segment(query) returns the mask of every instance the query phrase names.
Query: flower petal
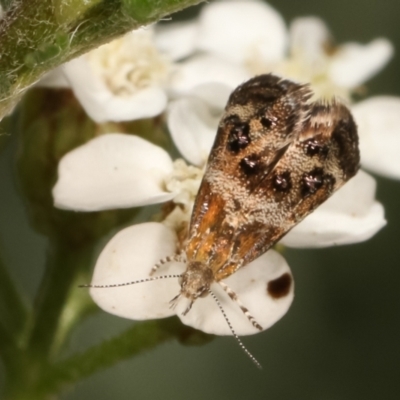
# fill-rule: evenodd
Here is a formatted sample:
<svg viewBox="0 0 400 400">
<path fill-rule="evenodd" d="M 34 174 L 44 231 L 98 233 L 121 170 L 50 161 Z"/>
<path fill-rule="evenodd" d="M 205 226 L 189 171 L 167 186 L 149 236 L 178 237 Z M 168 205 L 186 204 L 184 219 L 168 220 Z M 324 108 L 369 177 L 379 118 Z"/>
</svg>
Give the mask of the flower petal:
<svg viewBox="0 0 400 400">
<path fill-rule="evenodd" d="M 323 247 L 361 242 L 369 239 L 386 224 L 383 206 L 375 200 L 375 195 L 376 183 L 375 179 L 363 171 L 359 171 L 357 175 L 353 178 L 313 213 L 307 217 L 287 234 L 281 241 L 281 243 L 290 247 L 306 247 L 310 248 Z"/>
<path fill-rule="evenodd" d="M 180 98 L 170 103 L 167 122 L 172 137 L 177 147 L 183 156 L 194 165 L 203 166 L 206 161 L 215 138 L 219 120 L 223 110 L 223 106 L 219 108 L 220 103 L 225 105 L 230 91 L 225 85 L 218 84 L 217 83 L 199 86 L 190 92 L 194 95 Z M 211 100 L 212 93 L 214 93 L 214 99 Z M 207 100 L 214 102 L 210 105 Z"/>
<path fill-rule="evenodd" d="M 76 96 L 87 113 L 93 120 L 99 123 L 110 121 L 122 121 L 139 119 L 152 117 L 158 115 L 165 109 L 167 102 L 167 98 L 164 90 L 156 86 L 150 86 L 137 91 L 133 94 L 119 95 L 115 94 L 108 89 L 105 84 L 95 72 L 90 64 L 84 55 L 65 64 L 64 69 L 65 74 Z"/>
<path fill-rule="evenodd" d="M 60 161 L 58 171 L 58 180 L 53 190 L 53 195 L 56 207 L 84 211 L 95 211 L 109 209 L 131 207 L 164 202 L 173 198 L 174 194 L 166 192 L 163 187 L 164 178 L 172 172 L 173 164 L 168 154 L 161 148 L 136 136 L 121 134 L 107 134 L 94 139 L 66 154 Z"/>
<path fill-rule="evenodd" d="M 120 284 L 148 278 L 152 267 L 162 258 L 175 254 L 177 238 L 175 232 L 159 223 L 145 223 L 126 228 L 114 236 L 108 243 L 97 260 L 92 281 L 92 285 L 107 285 Z M 179 293 L 180 287 L 177 278 L 169 278 L 138 284 L 113 288 L 93 288 L 89 290 L 93 299 L 104 311 L 123 317 L 138 320 L 169 317 L 175 313 L 170 307 L 169 301 Z M 184 269 L 184 264 L 173 262 L 162 267 L 161 273 L 157 272 L 155 276 L 159 275 L 178 274 L 182 273 Z"/>
<path fill-rule="evenodd" d="M 322 19 L 315 17 L 305 17 L 303 18 L 296 18 L 292 23 L 290 27 L 290 49 L 292 54 L 301 56 L 306 63 L 311 64 L 320 58 L 326 46 L 332 39 L 328 28 Z"/>
<path fill-rule="evenodd" d="M 222 83 L 211 82 L 199 85 L 195 87 L 187 94 L 188 96 L 192 95 L 202 100 L 208 104 L 211 108 L 215 114 L 222 114 L 224 110 L 230 95 L 232 92 L 232 88 L 229 86 Z"/>
<path fill-rule="evenodd" d="M 172 76 L 170 83 L 170 88 L 173 92 L 182 93 L 186 93 L 195 87 L 202 84 L 212 82 L 218 82 L 229 86 L 232 90 L 240 84 L 247 80 L 250 76 L 244 68 L 213 56 L 205 55 L 200 55 L 191 58 L 187 61 L 181 63 Z"/>
<path fill-rule="evenodd" d="M 234 2 L 214 2 L 204 7 L 200 15 L 198 41 L 198 47 L 202 50 L 215 54 L 233 62 L 240 63 L 244 62 L 256 53 L 261 56 L 265 63 L 279 61 L 284 55 L 286 48 L 287 35 L 285 23 L 279 13 L 266 3 L 258 1 L 236 1 Z"/>
<path fill-rule="evenodd" d="M 265 254 L 246 266 L 240 269 L 224 281 L 236 293 L 239 299 L 263 328 L 267 329 L 280 319 L 287 311 L 293 299 L 294 293 L 294 286 L 289 267 L 283 257 L 271 249 Z M 232 335 L 232 334 L 217 305 L 210 295 L 195 301 L 191 310 L 184 316 L 177 312 L 183 323 L 208 333 L 220 335 Z M 238 335 L 248 335 L 260 332 L 249 321 L 236 303 L 230 299 L 218 283 L 212 285 L 212 291 L 216 294 L 233 328 Z"/>
<path fill-rule="evenodd" d="M 385 66 L 392 56 L 394 51 L 393 46 L 387 39 L 381 38 L 373 41 L 366 45 L 361 45 L 357 43 L 349 43 L 340 47 L 331 64 L 329 74 L 331 79 L 338 85 L 343 87 L 352 88 L 360 85 L 372 77 Z"/>
<path fill-rule="evenodd" d="M 351 108 L 359 129 L 361 158 L 362 165 L 374 172 L 393 178 L 400 179 L 400 159 L 399 155 L 400 149 L 400 97 L 380 96 L 368 99 L 357 104 Z"/>
<path fill-rule="evenodd" d="M 157 48 L 168 56 L 172 60 L 179 60 L 193 53 L 195 49 L 195 38 L 198 33 L 198 23 L 191 21 L 187 22 L 180 22 L 163 25 L 156 25 L 155 40 Z"/>
</svg>

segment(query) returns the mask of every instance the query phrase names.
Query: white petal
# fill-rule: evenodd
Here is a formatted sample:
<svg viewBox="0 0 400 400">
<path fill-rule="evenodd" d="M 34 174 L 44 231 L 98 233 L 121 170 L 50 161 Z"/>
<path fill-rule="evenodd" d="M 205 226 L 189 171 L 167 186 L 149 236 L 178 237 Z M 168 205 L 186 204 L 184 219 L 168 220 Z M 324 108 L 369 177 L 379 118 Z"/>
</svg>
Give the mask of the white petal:
<svg viewBox="0 0 400 400">
<path fill-rule="evenodd" d="M 93 70 L 89 62 L 87 62 L 86 57 L 82 56 L 69 62 L 64 65 L 64 72 L 76 96 L 87 113 L 93 120 L 100 123 L 110 121 L 122 121 L 139 119 L 152 117 L 158 115 L 165 109 L 167 102 L 167 98 L 164 90 L 156 86 L 149 86 L 130 95 L 117 95 L 110 91 L 105 84 Z"/>
<path fill-rule="evenodd" d="M 173 164 L 168 154 L 161 148 L 136 136 L 121 134 L 107 134 L 94 139 L 68 153 L 61 159 L 58 169 L 58 180 L 53 190 L 53 195 L 56 207 L 84 211 L 94 211 L 108 209 L 131 207 L 164 202 L 173 198 L 174 194 L 165 192 L 163 186 L 165 177 L 172 172 Z"/>
<path fill-rule="evenodd" d="M 240 84 L 247 80 L 250 76 L 246 70 L 240 66 L 238 66 L 213 56 L 203 55 L 193 57 L 187 61 L 181 63 L 174 73 L 171 79 L 170 86 L 172 91 L 180 93 L 185 93 L 197 86 L 206 83 L 215 82 L 224 84 L 230 87 L 232 90 Z"/>
<path fill-rule="evenodd" d="M 360 85 L 369 79 L 381 70 L 385 66 L 392 56 L 394 51 L 391 43 L 386 39 L 381 38 L 373 41 L 366 45 L 361 45 L 357 43 L 349 43 L 340 47 L 331 64 L 329 74 L 332 80 L 339 86 L 350 88 Z"/>
<path fill-rule="evenodd" d="M 307 217 L 281 240 L 281 243 L 290 247 L 322 247 L 347 244 L 361 242 L 369 239 L 386 224 L 383 206 L 375 200 L 375 195 L 376 183 L 375 179 L 363 171 L 359 171 L 358 174 L 347 183 L 313 213 Z"/>
<path fill-rule="evenodd" d="M 391 178 L 400 179 L 400 97 L 380 96 L 368 99 L 357 104 L 352 107 L 352 112 L 357 123 L 360 139 L 361 162 L 363 166 L 372 171 Z"/>
<path fill-rule="evenodd" d="M 290 45 L 292 54 L 299 54 L 310 64 L 318 59 L 322 54 L 327 43 L 329 43 L 331 39 L 331 35 L 323 20 L 316 17 L 306 17 L 302 18 L 298 18 L 293 21 L 290 27 Z"/>
<path fill-rule="evenodd" d="M 224 281 L 237 294 L 239 299 L 263 328 L 267 329 L 280 319 L 287 311 L 293 299 L 294 293 L 294 286 L 289 267 L 283 257 L 271 249 L 265 254 L 246 266 L 240 269 Z M 183 323 L 208 333 L 220 335 L 231 335 L 231 332 L 217 305 L 210 295 L 203 298 L 197 299 L 186 316 L 177 313 Z M 237 335 L 249 335 L 259 332 L 249 321 L 236 303 L 232 301 L 219 285 L 216 283 L 212 285 L 212 291 L 216 294 Z M 275 281 L 275 287 L 270 282 L 280 278 L 280 285 Z"/>
<path fill-rule="evenodd" d="M 274 62 L 282 59 L 286 49 L 287 35 L 285 23 L 277 11 L 265 3 L 258 1 L 237 1 L 233 2 L 215 2 L 204 7 L 200 15 L 198 41 L 199 48 L 225 58 L 236 63 L 242 63 L 256 54 L 260 56 L 264 62 Z"/>
<path fill-rule="evenodd" d="M 222 114 L 223 110 L 224 110 L 230 95 L 232 92 L 232 88 L 222 83 L 215 83 L 211 82 L 199 85 L 195 87 L 189 92 L 188 91 L 188 96 L 192 95 L 202 100 L 210 106 L 215 114 Z"/>
<path fill-rule="evenodd" d="M 96 264 L 92 281 L 92 285 L 107 285 L 120 284 L 148 278 L 152 267 L 162 258 L 175 254 L 177 237 L 174 232 L 162 224 L 156 223 L 145 223 L 132 226 L 121 231 L 110 240 L 100 255 Z M 93 288 L 89 290 L 94 301 L 105 311 L 126 318 L 138 320 L 169 317 L 175 313 L 170 307 L 169 301 L 179 293 L 180 286 L 176 277 L 114 288 Z M 161 267 L 155 276 L 182 273 L 185 268 L 184 264 L 173 262 Z"/>
<path fill-rule="evenodd" d="M 157 25 L 156 27 L 155 42 L 158 49 L 167 55 L 172 60 L 176 60 L 184 58 L 194 52 L 195 46 L 195 39 L 198 32 L 198 25 L 194 22 L 190 21 L 188 22 L 180 22 L 163 25 Z"/>
<path fill-rule="evenodd" d="M 60 88 L 69 88 L 70 86 L 65 76 L 64 71 L 62 66 L 58 67 L 44 75 L 37 84 L 37 85 L 41 87 Z"/>
<path fill-rule="evenodd" d="M 168 127 L 176 145 L 179 150 L 184 157 L 193 164 L 200 166 L 204 165 L 206 161 L 215 138 L 219 120 L 222 113 L 222 109 L 216 109 L 200 98 L 193 96 L 187 96 L 174 101 L 170 103 L 168 115 Z M 210 94 L 205 91 L 201 94 L 205 99 Z M 221 86 L 214 84 L 215 91 Z M 226 87 L 221 87 L 222 91 Z M 218 98 L 218 94 L 216 94 L 215 98 Z"/>
</svg>

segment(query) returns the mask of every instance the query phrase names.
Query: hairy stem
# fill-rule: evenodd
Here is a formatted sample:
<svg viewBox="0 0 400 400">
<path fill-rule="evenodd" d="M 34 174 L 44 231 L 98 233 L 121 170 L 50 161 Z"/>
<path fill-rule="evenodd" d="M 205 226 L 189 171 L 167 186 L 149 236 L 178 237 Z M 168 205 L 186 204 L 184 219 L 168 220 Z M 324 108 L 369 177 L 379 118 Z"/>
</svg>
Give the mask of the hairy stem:
<svg viewBox="0 0 400 400">
<path fill-rule="evenodd" d="M 150 23 L 155 22 L 164 16 L 189 6 L 198 3 L 202 0 L 165 0 L 161 1 L 143 0 L 88 0 L 84 2 L 75 0 L 14 0 L 8 8 L 0 21 L 0 118 L 10 112 L 24 91 L 36 82 L 47 72 L 65 62 L 77 56 L 111 40 L 131 30 Z"/>
</svg>

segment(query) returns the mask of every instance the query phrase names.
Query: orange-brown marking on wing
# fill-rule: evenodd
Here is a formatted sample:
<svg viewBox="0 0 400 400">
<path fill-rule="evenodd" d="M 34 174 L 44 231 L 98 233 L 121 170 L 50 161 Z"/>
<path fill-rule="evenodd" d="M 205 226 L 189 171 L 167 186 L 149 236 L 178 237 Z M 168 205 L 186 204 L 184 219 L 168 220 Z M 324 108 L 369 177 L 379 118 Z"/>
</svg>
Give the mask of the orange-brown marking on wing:
<svg viewBox="0 0 400 400">
<path fill-rule="evenodd" d="M 209 185 L 206 181 L 203 181 L 198 194 L 194 207 L 189 233 L 189 238 L 186 249 L 186 253 L 188 261 L 198 261 L 208 266 L 215 272 L 226 262 L 231 253 L 233 229 L 227 224 L 226 219 L 225 202 L 219 194 L 211 192 Z"/>
</svg>

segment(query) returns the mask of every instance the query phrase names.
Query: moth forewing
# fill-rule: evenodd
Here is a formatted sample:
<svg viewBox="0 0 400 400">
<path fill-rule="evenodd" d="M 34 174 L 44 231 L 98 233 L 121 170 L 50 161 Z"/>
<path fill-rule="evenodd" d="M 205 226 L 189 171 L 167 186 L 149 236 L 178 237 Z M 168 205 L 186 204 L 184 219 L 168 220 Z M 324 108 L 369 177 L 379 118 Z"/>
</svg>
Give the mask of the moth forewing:
<svg viewBox="0 0 400 400">
<path fill-rule="evenodd" d="M 254 78 L 242 85 L 232 93 L 221 121 L 203 180 L 194 206 L 187 245 L 188 258 L 205 265 L 212 270 L 216 281 L 223 279 L 261 255 L 355 174 L 359 167 L 358 139 L 356 126 L 349 110 L 335 99 L 331 103 L 309 102 L 311 93 L 308 87 L 270 75 L 264 75 Z"/>
<path fill-rule="evenodd" d="M 242 262 L 231 246 L 243 222 L 243 213 L 241 208 L 249 194 L 249 185 L 258 185 L 273 167 L 292 141 L 297 139 L 308 110 L 306 105 L 312 94 L 308 86 L 298 84 L 269 74 L 254 78 L 240 86 L 231 94 L 221 120 L 202 183 L 194 205 L 186 250 L 189 259 L 207 264 L 215 274 L 225 265 L 228 259 L 235 263 L 238 268 Z M 254 158 L 255 154 L 259 156 L 258 162 Z M 243 173 L 248 170 L 248 174 Z"/>
</svg>

